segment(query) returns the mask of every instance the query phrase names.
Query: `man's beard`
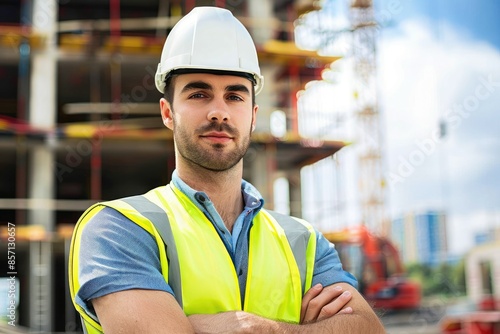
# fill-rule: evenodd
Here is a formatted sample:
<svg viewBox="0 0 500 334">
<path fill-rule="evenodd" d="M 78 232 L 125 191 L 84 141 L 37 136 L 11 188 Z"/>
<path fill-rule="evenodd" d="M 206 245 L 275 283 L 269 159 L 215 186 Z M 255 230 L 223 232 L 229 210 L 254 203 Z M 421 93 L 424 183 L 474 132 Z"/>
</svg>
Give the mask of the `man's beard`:
<svg viewBox="0 0 500 334">
<path fill-rule="evenodd" d="M 220 172 L 229 170 L 237 164 L 243 157 L 246 153 L 250 144 L 250 138 L 251 130 L 248 131 L 248 136 L 241 138 L 239 145 L 235 140 L 236 147 L 230 151 L 225 147 L 227 145 L 216 143 L 212 144 L 210 149 L 202 147 L 193 141 L 194 138 L 199 138 L 199 135 L 212 131 L 217 131 L 224 132 L 236 139 L 240 138 L 240 134 L 238 130 L 224 123 L 219 124 L 213 122 L 197 129 L 193 136 L 188 133 L 181 127 L 177 127 L 174 136 L 178 151 L 181 156 L 188 161 L 207 170 Z"/>
</svg>

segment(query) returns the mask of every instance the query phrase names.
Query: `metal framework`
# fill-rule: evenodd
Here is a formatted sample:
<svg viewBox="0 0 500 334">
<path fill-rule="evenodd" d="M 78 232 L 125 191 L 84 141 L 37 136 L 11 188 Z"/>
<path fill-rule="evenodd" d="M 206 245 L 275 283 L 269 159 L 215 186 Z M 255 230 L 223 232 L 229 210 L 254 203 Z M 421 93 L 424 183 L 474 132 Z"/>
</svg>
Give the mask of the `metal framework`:
<svg viewBox="0 0 500 334">
<path fill-rule="evenodd" d="M 375 22 L 372 0 L 351 0 L 350 15 L 352 34 L 352 56 L 354 61 L 356 105 L 357 122 L 359 171 L 359 200 L 362 212 L 362 223 L 375 232 L 384 233 L 385 227 L 385 186 L 382 163 L 382 142 L 380 126 L 381 122 L 377 102 L 376 73 L 376 40 L 377 26 Z"/>
</svg>

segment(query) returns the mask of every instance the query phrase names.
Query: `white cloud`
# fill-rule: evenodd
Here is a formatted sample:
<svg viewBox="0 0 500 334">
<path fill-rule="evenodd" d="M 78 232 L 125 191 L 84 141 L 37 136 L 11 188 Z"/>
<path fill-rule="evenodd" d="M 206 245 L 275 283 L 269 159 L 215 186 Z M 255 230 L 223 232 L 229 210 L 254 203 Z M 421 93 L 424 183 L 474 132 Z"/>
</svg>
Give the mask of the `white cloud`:
<svg viewBox="0 0 500 334">
<path fill-rule="evenodd" d="M 379 63 L 380 103 L 386 124 L 386 157 L 388 168 L 394 175 L 406 174 L 390 191 L 391 207 L 395 214 L 427 206 L 440 206 L 449 209 L 450 227 L 462 226 L 472 218 L 477 219 L 478 212 L 486 216 L 497 209 L 500 199 L 500 160 L 498 156 L 500 144 L 498 104 L 500 99 L 500 52 L 489 44 L 464 38 L 464 34 L 453 27 L 442 23 L 438 39 L 428 21 L 411 20 L 401 24 L 399 33 L 382 39 L 379 49 Z M 451 227 L 451 245 L 461 245 L 462 251 L 471 245 L 471 233 L 456 233 Z M 447 120 L 448 134 L 445 143 L 440 143 L 437 133 L 441 119 Z M 486 204 L 479 194 L 485 189 L 497 206 Z M 405 159 L 412 172 L 402 173 Z"/>
<path fill-rule="evenodd" d="M 483 211 L 479 210 L 465 215 L 451 215 L 449 218 L 448 231 L 449 249 L 451 254 L 460 254 L 474 246 L 474 240 L 473 238 L 476 233 L 485 233 L 492 232 L 496 229 L 500 229 L 500 211 Z M 464 238 L 465 234 L 469 238 Z"/>
</svg>

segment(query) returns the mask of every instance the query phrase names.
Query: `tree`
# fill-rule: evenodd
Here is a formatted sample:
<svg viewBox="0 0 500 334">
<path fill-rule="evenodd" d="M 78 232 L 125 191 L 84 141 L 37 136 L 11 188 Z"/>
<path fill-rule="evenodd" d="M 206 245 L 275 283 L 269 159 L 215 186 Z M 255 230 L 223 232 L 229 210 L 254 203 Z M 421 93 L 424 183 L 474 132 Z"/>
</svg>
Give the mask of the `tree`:
<svg viewBox="0 0 500 334">
<path fill-rule="evenodd" d="M 420 263 L 413 263 L 406 266 L 407 273 L 409 277 L 421 283 L 422 287 L 423 296 L 441 295 L 449 297 L 456 297 L 465 294 L 465 273 L 463 260 L 455 265 L 444 263 L 437 266 L 432 266 Z"/>
</svg>

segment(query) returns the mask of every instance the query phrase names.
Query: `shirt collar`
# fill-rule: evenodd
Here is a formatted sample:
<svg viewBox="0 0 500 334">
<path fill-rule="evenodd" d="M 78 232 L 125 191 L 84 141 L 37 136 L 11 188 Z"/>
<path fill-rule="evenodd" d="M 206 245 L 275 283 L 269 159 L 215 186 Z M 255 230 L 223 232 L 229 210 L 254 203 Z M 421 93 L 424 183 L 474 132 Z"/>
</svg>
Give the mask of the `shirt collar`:
<svg viewBox="0 0 500 334">
<path fill-rule="evenodd" d="M 256 214 L 264 205 L 264 200 L 262 196 L 258 190 L 249 182 L 243 179 L 241 181 L 241 187 L 244 200 L 245 204 L 245 207 L 254 209 Z M 172 182 L 174 186 L 180 190 L 194 203 L 201 208 L 201 204 L 199 203 L 198 199 L 202 197 L 210 201 L 208 196 L 204 192 L 195 190 L 185 183 L 179 176 L 177 170 L 174 170 L 172 177 Z"/>
</svg>

